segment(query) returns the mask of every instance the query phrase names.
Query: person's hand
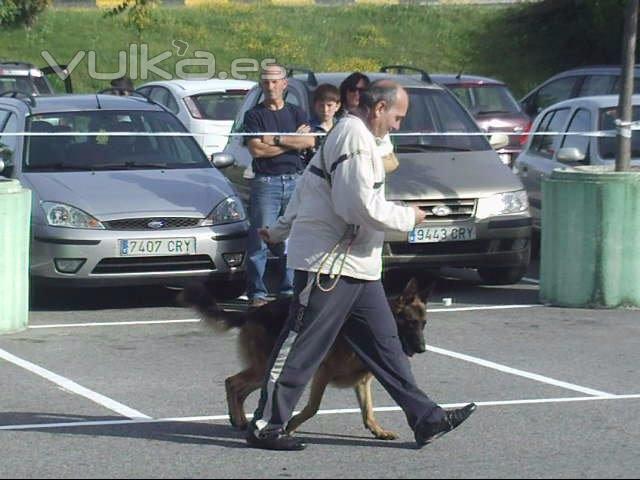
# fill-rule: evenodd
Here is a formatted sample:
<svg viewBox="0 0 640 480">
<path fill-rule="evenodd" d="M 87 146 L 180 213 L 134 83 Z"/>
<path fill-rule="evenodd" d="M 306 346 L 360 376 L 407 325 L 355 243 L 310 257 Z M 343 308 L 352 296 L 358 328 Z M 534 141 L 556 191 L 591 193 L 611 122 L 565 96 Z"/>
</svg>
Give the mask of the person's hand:
<svg viewBox="0 0 640 480">
<path fill-rule="evenodd" d="M 262 142 L 265 144 L 272 146 L 275 146 L 274 139 L 274 135 L 264 135 L 262 138 Z"/>
<path fill-rule="evenodd" d="M 267 228 L 259 228 L 258 230 L 258 234 L 262 241 L 266 243 L 271 244 L 277 243 L 272 240 L 270 236 L 269 229 Z"/>
<path fill-rule="evenodd" d="M 303 124 L 297 129 L 296 133 L 302 134 L 311 133 L 311 128 L 309 125 L 305 124 Z"/>
<path fill-rule="evenodd" d="M 425 222 L 427 215 L 425 211 L 414 205 L 412 205 L 413 210 L 414 208 L 415 220 L 415 224 L 416 226 L 424 222 Z"/>
</svg>

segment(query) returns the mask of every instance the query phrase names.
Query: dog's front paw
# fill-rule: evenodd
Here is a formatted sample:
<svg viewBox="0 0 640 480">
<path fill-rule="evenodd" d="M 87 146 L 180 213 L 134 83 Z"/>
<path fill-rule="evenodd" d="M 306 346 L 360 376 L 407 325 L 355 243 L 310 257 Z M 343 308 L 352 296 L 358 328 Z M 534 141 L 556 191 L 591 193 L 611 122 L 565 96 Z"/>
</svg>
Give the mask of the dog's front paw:
<svg viewBox="0 0 640 480">
<path fill-rule="evenodd" d="M 393 432 L 383 430 L 383 431 L 378 432 L 374 432 L 375 437 L 380 440 L 390 441 L 392 440 L 396 440 L 399 436 Z"/>
<path fill-rule="evenodd" d="M 370 430 L 376 439 L 388 441 L 392 440 L 396 440 L 399 436 L 395 433 L 390 431 L 385 430 L 380 426 L 376 423 L 367 425 L 367 429 Z"/>
</svg>

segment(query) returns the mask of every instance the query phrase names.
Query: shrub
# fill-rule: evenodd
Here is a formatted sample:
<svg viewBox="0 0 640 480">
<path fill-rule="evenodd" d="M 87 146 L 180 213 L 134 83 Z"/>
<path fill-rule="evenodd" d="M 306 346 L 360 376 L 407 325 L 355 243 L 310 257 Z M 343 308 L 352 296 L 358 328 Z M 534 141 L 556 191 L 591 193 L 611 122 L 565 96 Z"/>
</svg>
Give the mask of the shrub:
<svg viewBox="0 0 640 480">
<path fill-rule="evenodd" d="M 51 0 L 0 0 L 0 25 L 7 26 L 24 26 L 30 29 L 34 25 L 38 15 L 44 11 L 50 6 Z"/>
</svg>

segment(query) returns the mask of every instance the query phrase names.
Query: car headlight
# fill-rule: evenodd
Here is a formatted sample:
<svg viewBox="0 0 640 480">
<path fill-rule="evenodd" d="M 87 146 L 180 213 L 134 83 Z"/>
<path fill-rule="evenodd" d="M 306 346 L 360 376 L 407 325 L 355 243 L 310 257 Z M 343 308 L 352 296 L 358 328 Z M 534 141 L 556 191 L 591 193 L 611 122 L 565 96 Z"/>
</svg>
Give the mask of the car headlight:
<svg viewBox="0 0 640 480">
<path fill-rule="evenodd" d="M 521 190 L 514 192 L 510 192 L 494 195 L 490 197 L 478 199 L 476 218 L 487 218 L 495 216 L 523 213 L 527 211 L 529 206 L 526 190 Z"/>
<path fill-rule="evenodd" d="M 74 207 L 65 204 L 50 202 L 43 202 L 42 206 L 45 212 L 46 219 L 49 226 L 69 228 L 86 229 L 105 229 L 101 222 L 90 215 Z"/>
<path fill-rule="evenodd" d="M 241 201 L 235 197 L 229 197 L 220 203 L 202 223 L 202 226 L 209 226 L 226 224 L 244 221 L 246 218 L 246 214 Z"/>
</svg>

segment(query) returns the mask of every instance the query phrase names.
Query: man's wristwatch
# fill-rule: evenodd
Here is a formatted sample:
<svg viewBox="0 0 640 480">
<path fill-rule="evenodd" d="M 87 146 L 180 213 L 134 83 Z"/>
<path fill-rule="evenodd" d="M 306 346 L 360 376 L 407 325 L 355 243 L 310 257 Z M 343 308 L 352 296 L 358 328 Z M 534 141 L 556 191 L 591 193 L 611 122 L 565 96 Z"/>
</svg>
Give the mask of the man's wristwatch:
<svg viewBox="0 0 640 480">
<path fill-rule="evenodd" d="M 280 141 L 281 139 L 279 135 L 277 135 L 273 137 L 273 141 L 275 146 L 280 146 L 281 142 Z"/>
</svg>

